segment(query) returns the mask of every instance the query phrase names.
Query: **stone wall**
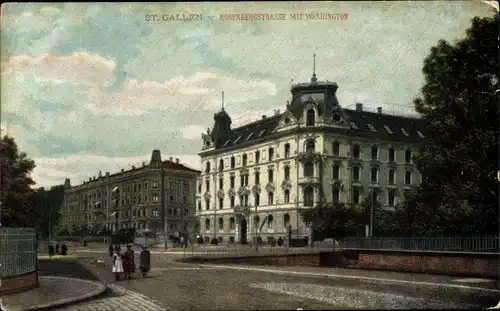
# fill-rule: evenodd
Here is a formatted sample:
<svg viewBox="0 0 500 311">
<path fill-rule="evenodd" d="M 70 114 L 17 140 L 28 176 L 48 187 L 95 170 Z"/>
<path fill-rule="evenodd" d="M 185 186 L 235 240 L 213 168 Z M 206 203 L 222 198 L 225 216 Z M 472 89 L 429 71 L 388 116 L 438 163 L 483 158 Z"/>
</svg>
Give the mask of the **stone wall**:
<svg viewBox="0 0 500 311">
<path fill-rule="evenodd" d="M 0 296 L 8 295 L 25 291 L 38 287 L 38 272 L 34 271 L 26 274 L 5 278 L 0 279 Z"/>
</svg>

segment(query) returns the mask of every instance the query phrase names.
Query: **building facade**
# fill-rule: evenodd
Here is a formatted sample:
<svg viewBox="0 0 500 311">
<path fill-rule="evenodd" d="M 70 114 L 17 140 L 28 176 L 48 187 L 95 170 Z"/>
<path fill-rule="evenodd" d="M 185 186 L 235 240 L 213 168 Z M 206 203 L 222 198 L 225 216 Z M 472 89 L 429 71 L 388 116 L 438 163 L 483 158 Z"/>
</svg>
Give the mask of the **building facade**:
<svg viewBox="0 0 500 311">
<path fill-rule="evenodd" d="M 379 201 L 385 208 L 391 208 L 404 199 L 404 193 L 412 184 L 421 183 L 421 177 L 411 160 L 426 136 L 425 125 L 420 119 L 384 114 L 381 107 L 376 113 L 363 110 L 363 104 L 357 104 L 354 110 L 341 108 L 336 97 L 337 84 L 330 82 L 318 82 L 314 73 L 311 82 L 293 85 L 291 89 L 292 98 L 284 112 L 275 111 L 274 115 L 237 128 L 231 129 L 231 118 L 224 109 L 214 115 L 214 127 L 202 135 L 203 145 L 200 155 L 203 168 L 198 184 L 197 211 L 202 234 L 205 238 L 244 243 L 249 239 L 259 236 L 263 239 L 285 237 L 290 229 L 292 237 L 302 238 L 310 235 L 310 231 L 300 217 L 300 210 L 313 207 L 320 202 L 341 202 L 352 205 L 357 205 L 367 198 Z"/>
<path fill-rule="evenodd" d="M 161 234 L 165 232 L 169 234 L 182 233 L 194 233 L 197 229 L 197 223 L 195 215 L 196 207 L 196 182 L 201 173 L 180 163 L 178 158 L 162 161 L 160 151 L 154 149 L 149 164 L 143 163 L 142 167 L 133 167 L 129 170 L 122 169 L 119 173 L 111 174 L 107 172 L 91 178 L 86 182 L 80 185 L 72 187 L 69 178 L 65 182 L 65 191 L 61 226 L 71 232 L 83 226 L 96 230 L 104 228 L 112 230 L 123 228 L 135 228 L 139 230 L 148 230 Z"/>
</svg>

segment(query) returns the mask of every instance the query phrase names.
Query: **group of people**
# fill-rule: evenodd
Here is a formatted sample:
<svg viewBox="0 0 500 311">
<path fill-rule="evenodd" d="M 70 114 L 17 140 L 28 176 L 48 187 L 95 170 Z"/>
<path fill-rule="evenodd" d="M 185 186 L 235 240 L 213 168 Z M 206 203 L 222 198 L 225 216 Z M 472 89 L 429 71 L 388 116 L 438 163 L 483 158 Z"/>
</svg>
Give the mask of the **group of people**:
<svg viewBox="0 0 500 311">
<path fill-rule="evenodd" d="M 54 245 L 51 243 L 50 242 L 48 247 L 49 257 L 53 257 L 56 254 L 60 254 L 64 256 L 68 255 L 67 254 L 67 248 L 66 244 L 62 244 L 61 249 L 60 248 L 58 243 L 57 242 L 54 249 Z"/>
<path fill-rule="evenodd" d="M 131 279 L 133 272 L 134 274 L 136 269 L 135 260 L 135 256 L 134 252 L 131 247 L 131 245 L 127 245 L 127 250 L 122 254 L 120 247 L 116 245 L 115 249 L 111 244 L 109 247 L 109 254 L 112 259 L 112 271 L 115 276 L 115 280 L 119 281 L 123 273 L 125 279 Z M 139 267 L 143 277 L 146 277 L 150 269 L 150 253 L 146 246 L 144 246 L 141 252 L 140 257 L 140 265 Z"/>
</svg>

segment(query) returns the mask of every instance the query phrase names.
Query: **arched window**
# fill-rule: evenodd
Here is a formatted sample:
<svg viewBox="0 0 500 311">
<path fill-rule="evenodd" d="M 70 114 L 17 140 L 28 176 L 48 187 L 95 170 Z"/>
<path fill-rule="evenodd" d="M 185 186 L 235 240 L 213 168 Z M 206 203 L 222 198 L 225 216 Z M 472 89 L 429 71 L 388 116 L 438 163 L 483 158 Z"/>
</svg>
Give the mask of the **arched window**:
<svg viewBox="0 0 500 311">
<path fill-rule="evenodd" d="M 338 156 L 340 152 L 338 151 L 340 151 L 340 147 L 339 143 L 335 141 L 334 143 L 333 141 L 332 148 L 332 154 Z"/>
<path fill-rule="evenodd" d="M 332 199 L 334 203 L 338 203 L 339 201 L 339 190 L 340 189 L 336 188 L 334 190 L 333 188 L 332 195 Z"/>
<path fill-rule="evenodd" d="M 258 216 L 254 216 L 254 227 L 258 229 L 259 227 L 260 221 L 260 217 Z"/>
<path fill-rule="evenodd" d="M 247 164 L 247 158 L 248 160 L 247 154 L 244 154 L 242 157 L 243 166 L 246 166 Z"/>
<path fill-rule="evenodd" d="M 220 159 L 219 162 L 219 171 L 223 171 L 223 168 L 224 164 L 223 159 Z"/>
<path fill-rule="evenodd" d="M 205 230 L 208 231 L 210 230 L 210 220 L 211 219 L 207 218 L 205 220 Z"/>
<path fill-rule="evenodd" d="M 233 155 L 230 160 L 230 165 L 233 170 L 235 167 L 235 158 Z"/>
<path fill-rule="evenodd" d="M 335 180 L 339 180 L 340 178 L 340 168 L 338 164 L 334 164 L 333 167 L 333 179 Z"/>
<path fill-rule="evenodd" d="M 284 203 L 286 204 L 290 202 L 290 192 L 287 188 L 284 192 Z"/>
<path fill-rule="evenodd" d="M 288 144 L 285 144 L 284 149 L 284 157 L 287 158 L 290 156 L 290 144 L 286 143 Z"/>
<path fill-rule="evenodd" d="M 285 166 L 284 171 L 284 180 L 290 180 L 290 168 L 289 166 Z"/>
<path fill-rule="evenodd" d="M 315 122 L 315 113 L 314 109 L 308 109 L 306 115 L 306 126 L 314 126 Z"/>
<path fill-rule="evenodd" d="M 372 146 L 371 151 L 371 156 L 372 160 L 374 160 L 378 159 L 378 147 L 376 146 Z"/>
<path fill-rule="evenodd" d="M 314 202 L 314 191 L 312 187 L 306 187 L 304 190 L 304 206 L 313 206 Z"/>
<path fill-rule="evenodd" d="M 288 214 L 284 214 L 283 219 L 284 227 L 287 228 L 290 224 L 290 215 Z"/>
<path fill-rule="evenodd" d="M 274 225 L 274 220 L 272 215 L 270 215 L 269 214 L 267 223 L 268 229 L 273 229 Z"/>
<path fill-rule="evenodd" d="M 304 164 L 304 176 L 307 177 L 313 177 L 314 175 L 314 163 L 312 162 L 308 162 Z"/>
<path fill-rule="evenodd" d="M 394 185 L 395 183 L 395 170 L 391 169 L 389 171 L 388 182 L 390 185 Z"/>
<path fill-rule="evenodd" d="M 354 145 L 353 148 L 353 158 L 359 159 L 360 157 L 360 146 L 358 145 Z"/>
<path fill-rule="evenodd" d="M 411 163 L 412 157 L 412 151 L 408 149 L 407 151 L 406 149 L 405 156 L 405 163 Z"/>
<path fill-rule="evenodd" d="M 306 152 L 312 152 L 310 153 L 315 152 L 315 142 L 311 140 L 306 143 Z"/>
<path fill-rule="evenodd" d="M 224 222 L 222 216 L 220 219 L 219 217 L 218 224 L 219 230 L 223 230 L 224 228 Z"/>
<path fill-rule="evenodd" d="M 392 146 L 389 150 L 389 162 L 395 162 L 395 150 Z"/>
<path fill-rule="evenodd" d="M 230 219 L 230 229 L 233 230 L 235 229 L 235 219 L 236 218 L 232 217 Z"/>
</svg>

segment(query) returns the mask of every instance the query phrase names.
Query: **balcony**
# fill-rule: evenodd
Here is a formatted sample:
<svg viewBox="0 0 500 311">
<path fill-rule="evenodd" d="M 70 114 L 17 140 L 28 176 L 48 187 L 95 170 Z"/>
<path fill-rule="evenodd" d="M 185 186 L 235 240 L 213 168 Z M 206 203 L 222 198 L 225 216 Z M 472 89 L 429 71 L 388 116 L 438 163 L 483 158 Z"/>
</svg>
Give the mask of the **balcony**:
<svg viewBox="0 0 500 311">
<path fill-rule="evenodd" d="M 298 184 L 301 185 L 316 185 L 321 184 L 321 181 L 319 177 L 313 176 L 301 176 L 303 177 L 299 177 Z"/>
<path fill-rule="evenodd" d="M 312 161 L 315 162 L 321 160 L 321 155 L 320 153 L 315 151 L 310 150 L 308 151 L 299 153 L 298 156 L 299 161 L 304 162 Z"/>
<path fill-rule="evenodd" d="M 250 187 L 248 186 L 241 186 L 238 190 L 238 194 L 241 195 L 249 195 L 250 193 Z"/>
</svg>

